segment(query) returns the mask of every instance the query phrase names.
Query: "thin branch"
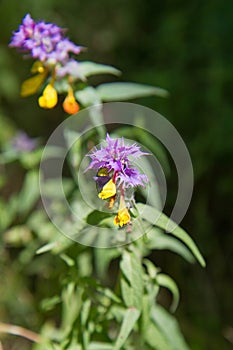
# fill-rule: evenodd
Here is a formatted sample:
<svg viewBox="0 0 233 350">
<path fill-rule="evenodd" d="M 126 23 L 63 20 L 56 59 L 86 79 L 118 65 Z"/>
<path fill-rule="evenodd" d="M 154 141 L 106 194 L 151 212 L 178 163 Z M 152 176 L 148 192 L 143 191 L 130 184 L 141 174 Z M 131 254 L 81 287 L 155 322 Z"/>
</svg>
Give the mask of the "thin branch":
<svg viewBox="0 0 233 350">
<path fill-rule="evenodd" d="M 33 342 L 37 343 L 41 343 L 43 340 L 43 339 L 40 335 L 22 327 L 9 324 L 1 323 L 0 321 L 0 333 L 5 333 L 20 336 L 25 338 Z M 1 343 L 0 345 L 0 350 L 1 350 Z"/>
</svg>

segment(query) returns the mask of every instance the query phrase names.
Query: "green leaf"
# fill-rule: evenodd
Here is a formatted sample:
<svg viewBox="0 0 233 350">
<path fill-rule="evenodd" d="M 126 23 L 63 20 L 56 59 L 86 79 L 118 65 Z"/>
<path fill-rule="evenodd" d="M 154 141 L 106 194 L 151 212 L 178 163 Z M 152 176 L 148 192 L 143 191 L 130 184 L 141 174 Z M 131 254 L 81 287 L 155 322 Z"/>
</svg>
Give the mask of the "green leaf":
<svg viewBox="0 0 233 350">
<path fill-rule="evenodd" d="M 36 254 L 39 254 L 37 255 L 45 253 L 54 249 L 54 247 L 56 247 L 58 243 L 55 241 L 56 242 L 51 242 L 43 246 L 38 249 L 37 248 Z"/>
<path fill-rule="evenodd" d="M 112 345 L 108 343 L 98 342 L 94 342 L 90 343 L 88 350 L 113 350 L 113 349 Z"/>
<path fill-rule="evenodd" d="M 94 248 L 94 253 L 95 265 L 98 277 L 102 279 L 107 275 L 108 268 L 111 261 L 116 258 L 120 255 L 120 250 L 113 248 L 112 249 L 108 248 L 109 249 L 103 248 Z"/>
<path fill-rule="evenodd" d="M 138 319 L 140 315 L 140 311 L 133 307 L 126 310 L 124 318 L 122 323 L 121 328 L 119 333 L 114 347 L 113 350 L 120 350 L 125 343 L 127 339 L 134 327 L 134 326 Z"/>
<path fill-rule="evenodd" d="M 137 300 L 135 303 L 135 298 L 134 291 L 133 289 L 125 279 L 126 278 L 122 278 L 120 283 L 121 287 L 121 290 L 122 298 L 124 302 L 127 307 L 131 307 L 132 305 L 137 304 Z M 136 299 L 138 299 L 137 297 Z"/>
<path fill-rule="evenodd" d="M 27 214 L 30 209 L 32 209 L 36 202 L 39 198 L 40 194 L 39 186 L 39 182 L 38 171 L 31 171 L 27 173 L 23 186 L 18 198 L 19 207 L 18 208 L 18 212 L 21 214 Z"/>
<path fill-rule="evenodd" d="M 113 83 L 108 83 L 102 84 L 96 87 L 96 91 L 101 101 L 122 101 L 141 97 L 150 96 L 156 95 L 154 96 L 167 97 L 169 92 L 161 88 L 142 84 L 126 82 L 115 82 Z"/>
<path fill-rule="evenodd" d="M 117 69 L 114 67 L 109 65 L 101 64 L 89 61 L 81 61 L 83 62 L 79 62 L 79 64 L 77 67 L 78 71 L 77 73 L 83 78 L 88 77 L 92 75 L 103 74 L 111 74 L 117 76 L 121 75 L 121 72 Z"/>
<path fill-rule="evenodd" d="M 142 307 L 143 285 L 143 272 L 140 258 L 135 251 L 128 252 L 126 249 L 123 253 L 122 260 L 120 265 L 121 270 L 124 277 L 121 282 L 121 286 L 123 291 L 123 296 L 126 296 L 127 288 L 128 290 L 129 296 L 132 295 L 131 305 L 128 304 L 130 298 L 125 299 L 127 302 L 127 306 L 135 306 L 139 311 Z"/>
<path fill-rule="evenodd" d="M 174 280 L 169 276 L 165 274 L 158 274 L 156 279 L 159 285 L 166 288 L 171 292 L 173 296 L 173 300 L 171 306 L 171 310 L 173 313 L 176 309 L 178 305 L 179 301 L 179 290 Z"/>
<path fill-rule="evenodd" d="M 181 228 L 175 224 L 175 222 L 170 219 L 164 214 L 155 208 L 148 205 L 145 205 L 141 203 L 137 204 L 138 209 L 141 213 L 141 217 L 146 220 L 152 224 L 165 230 L 169 227 L 174 226 L 176 227 L 173 230 L 169 230 L 169 233 L 179 239 L 185 244 L 186 244 L 193 254 L 201 266 L 205 267 L 205 262 L 199 250 L 194 242 L 190 236 Z"/>
<path fill-rule="evenodd" d="M 101 100 L 98 95 L 95 88 L 89 86 L 81 90 L 76 91 L 75 94 L 76 99 L 85 107 L 88 107 L 96 104 L 100 104 L 101 102 Z"/>
<path fill-rule="evenodd" d="M 147 235 L 148 240 L 147 245 L 150 249 L 161 250 L 169 250 L 181 256 L 185 259 L 190 263 L 191 263 L 195 262 L 193 256 L 183 243 L 179 241 L 175 238 L 167 235 L 159 229 L 155 227 L 153 227 L 149 232 Z"/>
<path fill-rule="evenodd" d="M 50 298 L 43 299 L 41 303 L 40 304 L 41 309 L 45 311 L 49 311 L 53 309 L 54 309 L 55 306 L 61 302 L 61 300 L 60 296 L 54 295 L 56 296 L 54 296 Z"/>
<path fill-rule="evenodd" d="M 40 162 L 43 150 L 43 148 L 39 148 L 31 152 L 24 152 L 18 156 L 19 159 L 23 167 L 28 170 L 29 169 L 35 168 Z"/>
<path fill-rule="evenodd" d="M 67 286 L 63 291 L 62 293 L 63 309 L 62 328 L 66 330 L 67 334 L 73 327 L 73 323 L 76 319 L 80 313 L 82 306 L 83 302 L 83 298 L 82 298 L 84 290 L 81 286 L 78 287 L 72 282 L 67 285 Z"/>
<path fill-rule="evenodd" d="M 83 304 L 81 314 L 81 325 L 84 327 L 86 325 L 89 315 L 91 308 L 91 301 L 92 300 L 88 299 L 83 302 Z"/>
<path fill-rule="evenodd" d="M 75 261 L 66 254 L 64 253 L 63 253 L 59 255 L 62 260 L 70 267 L 74 266 L 75 265 Z"/>
<path fill-rule="evenodd" d="M 114 301 L 116 303 L 121 303 L 121 299 L 119 298 L 118 297 L 111 289 L 101 287 L 97 287 L 96 291 L 100 293 L 103 297 L 109 301 Z"/>
<path fill-rule="evenodd" d="M 163 349 L 180 350 L 189 350 L 189 348 L 185 341 L 185 340 L 179 328 L 179 326 L 175 318 L 171 315 L 163 308 L 157 304 L 152 306 L 151 313 L 151 317 L 155 325 L 158 329 L 159 331 L 166 340 L 169 345 L 170 346 Z"/>
<path fill-rule="evenodd" d="M 156 325 L 152 323 L 150 323 L 145 331 L 145 339 L 146 343 L 154 349 L 159 350 L 173 350 L 173 348 L 168 342 L 164 336 Z"/>
</svg>

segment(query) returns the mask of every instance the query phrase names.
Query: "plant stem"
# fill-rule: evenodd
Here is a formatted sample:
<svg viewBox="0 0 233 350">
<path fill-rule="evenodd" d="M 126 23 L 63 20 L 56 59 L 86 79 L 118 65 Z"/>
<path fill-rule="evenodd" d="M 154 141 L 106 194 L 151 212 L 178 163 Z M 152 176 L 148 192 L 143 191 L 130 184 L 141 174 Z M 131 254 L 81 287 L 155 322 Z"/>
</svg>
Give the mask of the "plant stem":
<svg viewBox="0 0 233 350">
<path fill-rule="evenodd" d="M 22 327 L 9 324 L 1 323 L 0 321 L 0 333 L 6 333 L 8 334 L 20 336 L 25 338 L 33 342 L 37 343 L 41 343 L 43 340 L 43 339 L 40 335 Z M 0 349 L 1 350 L 1 346 Z"/>
</svg>

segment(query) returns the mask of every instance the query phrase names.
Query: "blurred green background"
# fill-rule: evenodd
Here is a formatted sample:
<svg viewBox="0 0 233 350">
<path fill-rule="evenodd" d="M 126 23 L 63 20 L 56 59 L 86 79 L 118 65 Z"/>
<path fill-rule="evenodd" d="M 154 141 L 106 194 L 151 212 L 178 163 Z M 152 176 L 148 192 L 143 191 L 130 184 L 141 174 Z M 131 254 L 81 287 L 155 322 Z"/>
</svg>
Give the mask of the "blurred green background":
<svg viewBox="0 0 233 350">
<path fill-rule="evenodd" d="M 4 142 L 11 132 L 9 125 L 24 130 L 32 137 L 42 136 L 45 140 L 64 117 L 60 106 L 52 111 L 44 111 L 39 108 L 34 96 L 26 99 L 19 98 L 20 83 L 30 75 L 31 60 L 27 60 L 7 46 L 13 31 L 17 29 L 22 17 L 29 12 L 33 18 L 54 22 L 69 29 L 68 36 L 78 44 L 88 47 L 88 51 L 79 57 L 85 59 L 113 65 L 123 71 L 122 80 L 157 85 L 170 91 L 170 99 L 148 98 L 135 101 L 159 112 L 172 122 L 182 136 L 191 154 L 195 176 L 195 185 L 193 199 L 182 225 L 196 241 L 207 261 L 207 267 L 204 271 L 197 265 L 189 265 L 177 256 L 160 252 L 154 258 L 156 263 L 176 280 L 181 290 L 181 303 L 177 313 L 183 331 L 192 349 L 230 349 L 233 341 L 232 314 L 232 283 L 233 279 L 232 262 L 232 207 L 233 188 L 232 184 L 233 122 L 232 112 L 233 54 L 232 38 L 233 34 L 233 2 L 229 0 L 197 0 L 189 1 L 179 0 L 149 1 L 137 0 L 100 0 L 96 1 L 62 0 L 19 1 L 13 0 L 0 0 L 1 33 L 0 56 L 0 123 L 0 143 Z M 170 213 L 176 190 L 176 170 L 172 171 L 169 181 L 169 197 L 165 212 Z M 90 82 L 99 83 L 96 78 Z"/>
</svg>

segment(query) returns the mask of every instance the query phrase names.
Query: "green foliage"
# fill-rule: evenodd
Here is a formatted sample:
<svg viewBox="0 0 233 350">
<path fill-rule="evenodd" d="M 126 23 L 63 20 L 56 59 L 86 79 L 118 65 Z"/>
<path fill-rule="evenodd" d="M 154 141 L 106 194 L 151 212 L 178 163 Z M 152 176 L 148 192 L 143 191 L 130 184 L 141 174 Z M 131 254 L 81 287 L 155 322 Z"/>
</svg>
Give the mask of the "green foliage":
<svg viewBox="0 0 233 350">
<path fill-rule="evenodd" d="M 44 340 L 32 348 L 39 350 L 49 349 L 62 350 L 104 350 L 131 349 L 184 350 L 188 349 L 175 317 L 158 304 L 164 287 L 171 292 L 171 312 L 174 312 L 179 302 L 179 292 L 176 284 L 172 278 L 162 272 L 154 263 L 150 253 L 159 250 L 171 250 L 193 264 L 195 258 L 203 267 L 205 263 L 195 243 L 182 228 L 167 229 L 171 223 L 167 217 L 157 209 L 160 203 L 155 191 L 150 205 L 138 204 L 143 220 L 132 228 L 146 235 L 129 245 L 109 250 L 83 247 L 61 235 L 48 219 L 43 211 L 39 200 L 38 169 L 42 151 L 40 147 L 31 152 L 18 153 L 5 145 L 11 137 L 15 128 L 5 117 L 1 119 L 0 142 L 3 147 L 0 159 L 0 166 L 4 169 L 0 181 L 0 187 L 7 185 L 11 190 L 0 198 L 0 227 L 3 234 L 0 249 L 3 272 L 3 281 L 0 292 L 3 305 L 2 318 L 40 332 Z M 85 83 L 79 86 L 75 93 L 77 100 L 85 107 L 99 104 L 104 101 L 126 100 L 150 96 L 166 97 L 168 94 L 166 90 L 152 86 L 156 82 L 150 71 L 128 72 L 128 77 L 132 74 L 140 80 L 147 75 L 149 85 L 118 82 L 99 83 L 99 75 L 108 74 L 118 77 L 121 71 L 111 66 L 83 60 L 80 64 L 80 72 Z M 174 85 L 185 87 L 171 97 L 175 100 L 174 116 L 182 115 L 179 123 L 188 133 L 192 133 L 192 123 L 186 121 L 196 103 L 191 106 L 187 102 L 179 111 L 178 100 L 183 100 L 183 95 L 189 93 L 194 96 L 193 90 L 185 91 L 187 82 L 182 80 L 181 66 L 185 67 L 192 64 L 185 57 L 187 52 L 181 39 L 179 42 L 185 55 L 174 54 L 173 36 L 168 33 L 179 32 L 182 40 L 182 27 L 176 26 L 176 17 L 162 25 L 159 34 L 174 57 L 181 57 L 182 64 L 176 64 L 161 53 L 160 64 L 161 71 L 157 73 L 158 81 L 173 93 Z M 84 231 L 88 224 L 100 224 L 109 228 L 108 214 L 101 216 L 99 212 L 89 210 L 80 204 L 78 192 L 71 177 L 67 177 L 62 184 L 73 208 L 78 208 L 84 220 L 84 227 L 80 227 L 80 232 L 89 233 Z M 128 128 L 123 127 L 113 132 L 118 136 L 132 137 L 146 146 L 157 156 L 167 174 L 171 173 L 166 153 L 157 141 L 137 127 Z M 6 50 L 1 48 L 1 65 L 4 72 L 0 85 L 0 92 L 6 101 L 17 98 L 19 82 L 17 76 L 12 70 L 14 58 L 5 54 Z M 103 129 L 76 143 L 69 155 L 71 163 L 78 170 L 82 156 L 82 152 L 86 152 L 88 139 L 97 141 L 106 134 Z M 213 128 L 205 127 L 205 133 L 201 131 L 196 139 L 192 136 L 191 146 L 194 154 L 194 158 L 199 160 L 200 146 L 208 132 L 211 140 L 218 140 L 219 130 L 215 119 Z M 41 129 L 46 129 L 50 123 L 55 125 L 57 121 L 38 111 L 34 104 L 35 114 L 32 118 L 28 118 L 27 125 L 39 134 Z M 214 141 L 214 148 L 210 149 L 208 142 L 205 142 L 209 157 L 200 160 L 197 167 L 199 179 L 209 166 L 213 166 L 214 160 L 220 156 L 219 143 Z M 23 123 L 20 115 L 29 116 L 30 102 L 20 105 L 17 112 L 19 102 L 15 102 L 13 114 L 19 125 Z M 46 12 L 48 8 L 53 13 L 53 2 L 49 1 L 38 4 L 31 4 L 32 10 Z M 50 182 L 44 190 L 55 200 L 58 183 Z M 13 167 L 22 175 L 16 189 L 12 185 L 15 181 L 14 177 L 7 177 Z M 78 136 L 69 129 L 65 136 L 70 143 Z M 56 86 L 60 93 L 67 91 L 67 85 L 60 81 Z M 207 73 L 216 78 L 216 60 Z M 131 34 L 121 28 L 118 35 L 129 38 Z M 101 119 L 101 114 L 92 115 L 93 124 Z M 91 77 L 97 84 L 88 87 L 87 80 Z M 137 9 L 131 19 L 132 25 L 136 23 Z M 81 34 L 84 39 L 90 29 L 86 28 Z M 173 67 L 167 73 L 167 59 Z M 222 192 L 226 191 L 226 184 L 222 184 Z M 151 171 L 149 164 L 145 164 L 146 170 Z M 210 95 L 214 96 L 218 93 L 211 90 Z M 18 15 L 16 10 L 11 24 Z M 25 5 L 17 5 L 22 11 Z M 98 50 L 104 50 L 103 42 Z M 203 126 L 197 116 L 197 124 Z M 116 271 L 110 269 L 116 264 Z M 133 217 L 137 220 L 137 211 Z M 124 27 L 125 19 L 121 18 Z M 60 2 L 55 8 L 62 6 Z M 2 129 L 7 130 L 3 135 Z M 17 300 L 21 300 L 20 306 Z M 151 52 L 153 58 L 155 53 Z"/>
<path fill-rule="evenodd" d="M 155 95 L 162 97 L 167 97 L 169 93 L 165 90 L 160 88 L 145 85 L 141 84 L 125 82 L 116 82 L 114 83 L 107 83 L 97 86 L 96 90 L 98 95 L 101 100 L 105 102 L 112 101 L 117 101 L 121 100 L 122 101 L 126 100 L 139 98 L 139 97 Z"/>
</svg>

